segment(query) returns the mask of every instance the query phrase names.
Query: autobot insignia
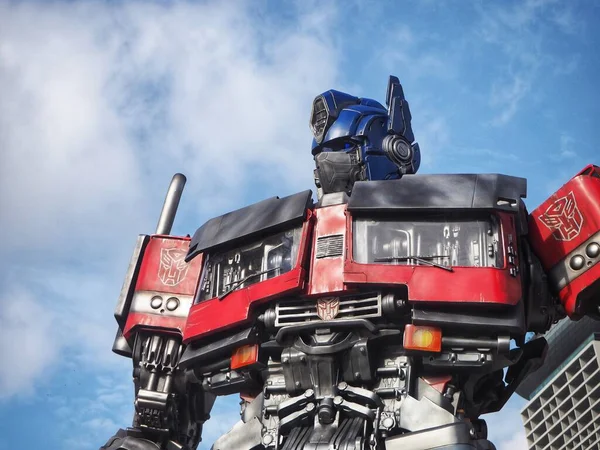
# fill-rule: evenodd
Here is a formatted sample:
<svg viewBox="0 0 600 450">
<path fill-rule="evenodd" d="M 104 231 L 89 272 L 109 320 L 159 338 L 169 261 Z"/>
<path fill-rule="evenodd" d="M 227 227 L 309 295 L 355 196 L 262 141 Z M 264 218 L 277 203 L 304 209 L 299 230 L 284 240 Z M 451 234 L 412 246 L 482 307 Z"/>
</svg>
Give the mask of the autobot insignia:
<svg viewBox="0 0 600 450">
<path fill-rule="evenodd" d="M 184 261 L 186 254 L 186 252 L 180 249 L 174 248 L 169 249 L 164 247 L 161 251 L 160 266 L 159 264 L 158 277 L 162 283 L 167 286 L 175 286 L 182 282 L 185 278 L 188 270 L 188 264 Z"/>
<path fill-rule="evenodd" d="M 323 320 L 332 320 L 338 315 L 339 311 L 339 298 L 335 297 L 330 297 L 317 300 L 317 315 Z"/>
<path fill-rule="evenodd" d="M 579 235 L 583 222 L 583 217 L 577 205 L 575 197 L 573 192 L 569 192 L 569 194 L 556 200 L 539 218 L 546 227 L 553 231 L 553 235 L 556 240 L 563 241 L 570 241 Z"/>
</svg>

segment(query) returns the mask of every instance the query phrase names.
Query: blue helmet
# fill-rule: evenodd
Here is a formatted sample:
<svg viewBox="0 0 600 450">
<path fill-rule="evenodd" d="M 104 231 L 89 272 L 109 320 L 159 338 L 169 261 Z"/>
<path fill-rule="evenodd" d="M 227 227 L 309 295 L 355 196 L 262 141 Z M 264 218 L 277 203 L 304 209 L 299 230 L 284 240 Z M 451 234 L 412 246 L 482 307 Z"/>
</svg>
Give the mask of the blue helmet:
<svg viewBox="0 0 600 450">
<path fill-rule="evenodd" d="M 330 90 L 316 97 L 313 102 L 310 123 L 310 127 L 313 134 L 312 153 L 316 162 L 315 181 L 320 195 L 335 192 L 345 192 L 350 194 L 355 181 L 370 180 L 399 179 L 402 175 L 416 173 L 420 164 L 420 150 L 418 144 L 414 142 L 409 106 L 404 96 L 402 87 L 397 77 L 390 76 L 386 100 L 387 109 L 375 100 L 357 97 L 334 90 Z"/>
</svg>

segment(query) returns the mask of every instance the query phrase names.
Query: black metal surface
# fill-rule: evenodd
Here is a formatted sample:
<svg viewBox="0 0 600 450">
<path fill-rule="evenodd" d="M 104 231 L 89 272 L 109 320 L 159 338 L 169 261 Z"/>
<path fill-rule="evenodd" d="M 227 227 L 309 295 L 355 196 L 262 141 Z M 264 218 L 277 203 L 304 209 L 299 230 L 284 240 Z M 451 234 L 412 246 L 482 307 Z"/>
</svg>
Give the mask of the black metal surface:
<svg viewBox="0 0 600 450">
<path fill-rule="evenodd" d="M 117 354 L 126 357 L 132 357 L 132 351 L 131 347 L 123 335 L 121 328 L 118 328 L 113 345 L 112 351 Z"/>
<path fill-rule="evenodd" d="M 342 320 L 335 320 L 315 322 L 309 322 L 305 324 L 287 326 L 282 328 L 277 332 L 276 339 L 277 343 L 282 343 L 285 338 L 290 335 L 295 335 L 299 333 L 317 329 L 320 328 L 325 328 L 333 330 L 340 329 L 352 329 L 358 332 L 364 330 L 369 333 L 376 334 L 378 330 L 371 322 L 365 319 L 346 319 Z"/>
<path fill-rule="evenodd" d="M 100 450 L 154 450 L 161 449 L 159 445 L 151 441 L 130 436 L 127 436 L 126 430 L 120 429 L 114 436 L 110 438 L 104 446 L 100 447 Z"/>
<path fill-rule="evenodd" d="M 495 353 L 502 352 L 509 352 L 510 338 L 507 336 L 503 337 L 491 338 L 474 338 L 452 337 L 442 337 L 442 348 L 480 349 L 486 349 Z"/>
<path fill-rule="evenodd" d="M 187 263 L 201 252 L 227 244 L 234 244 L 244 239 L 274 230 L 280 230 L 286 227 L 302 223 L 306 215 L 306 210 L 312 206 L 312 192 L 308 190 L 283 198 L 274 197 L 212 219 L 207 222 L 196 231 L 192 239 L 186 259 Z"/>
<path fill-rule="evenodd" d="M 234 349 L 252 342 L 256 335 L 255 329 L 251 327 L 234 334 L 215 341 L 210 343 L 204 344 L 198 347 L 192 346 L 187 346 L 184 351 L 180 361 L 180 367 L 185 369 L 192 365 L 197 365 L 203 362 L 216 358 L 225 354 L 229 356 Z"/>
<path fill-rule="evenodd" d="M 203 388 L 218 396 L 227 395 L 255 390 L 260 388 L 256 382 L 246 374 L 240 373 L 234 370 L 228 371 L 230 372 L 216 374 L 206 379 Z"/>
<path fill-rule="evenodd" d="M 551 294 L 547 276 L 539 260 L 531 250 L 529 245 L 526 240 L 522 240 L 521 245 L 522 252 L 521 260 L 523 284 L 527 290 L 525 310 L 527 323 L 527 328 L 528 332 L 544 333 L 551 328 L 552 324 L 560 319 L 564 318 L 565 314 L 559 301 Z"/>
<path fill-rule="evenodd" d="M 443 446 L 459 446 L 455 448 L 475 448 L 470 446 L 471 440 L 468 426 L 464 423 L 458 423 L 406 434 L 386 439 L 385 444 L 387 450 L 418 450 L 439 448 Z M 460 445 L 466 445 L 469 447 L 460 447 Z"/>
<path fill-rule="evenodd" d="M 516 212 L 519 208 L 520 199 L 527 196 L 527 179 L 497 174 L 450 174 L 448 175 L 406 175 L 399 180 L 356 182 L 348 204 L 348 210 L 355 212 L 434 211 L 460 210 L 502 210 Z"/>
<path fill-rule="evenodd" d="M 456 311 L 442 311 L 439 309 L 431 310 L 415 306 L 412 311 L 412 322 L 416 325 L 424 325 L 437 326 L 448 329 L 455 329 L 459 328 L 464 333 L 469 332 L 494 330 L 497 333 L 508 333 L 512 335 L 525 334 L 525 320 L 522 302 L 519 302 L 516 306 L 503 309 L 496 308 L 483 310 L 462 308 L 460 312 Z"/>
<path fill-rule="evenodd" d="M 485 412 L 493 412 L 500 411 L 524 379 L 530 374 L 542 366 L 546 357 L 548 350 L 548 345 L 546 339 L 539 337 L 528 342 L 521 348 L 522 354 L 517 363 L 509 367 L 505 377 L 506 387 L 502 396 L 496 402 L 491 404 Z"/>
<path fill-rule="evenodd" d="M 323 152 L 315 156 L 316 170 L 318 181 L 318 186 L 322 188 L 324 194 L 337 193 L 350 193 L 355 182 L 361 178 L 361 168 L 359 162 L 358 157 L 355 153 L 333 152 Z"/>
</svg>

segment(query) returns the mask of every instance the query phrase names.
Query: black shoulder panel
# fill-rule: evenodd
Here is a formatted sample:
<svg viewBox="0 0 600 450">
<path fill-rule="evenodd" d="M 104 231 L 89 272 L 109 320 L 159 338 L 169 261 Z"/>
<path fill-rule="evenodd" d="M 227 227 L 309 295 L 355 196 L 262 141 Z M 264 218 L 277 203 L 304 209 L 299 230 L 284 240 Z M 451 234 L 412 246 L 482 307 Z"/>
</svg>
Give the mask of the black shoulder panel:
<svg viewBox="0 0 600 450">
<path fill-rule="evenodd" d="M 355 183 L 348 205 L 349 211 L 382 212 L 418 210 L 434 211 L 475 209 L 484 210 L 497 209 L 515 212 L 519 210 L 520 199 L 527 196 L 527 179 L 497 174 L 446 174 L 444 175 L 405 175 L 400 180 L 361 181 Z"/>
<path fill-rule="evenodd" d="M 248 237 L 284 227 L 302 223 L 306 216 L 306 210 L 312 207 L 312 192 L 308 190 L 281 199 L 274 197 L 212 219 L 207 222 L 196 231 L 191 241 L 186 259 L 187 263 L 198 254 L 226 243 L 232 243 Z"/>
</svg>

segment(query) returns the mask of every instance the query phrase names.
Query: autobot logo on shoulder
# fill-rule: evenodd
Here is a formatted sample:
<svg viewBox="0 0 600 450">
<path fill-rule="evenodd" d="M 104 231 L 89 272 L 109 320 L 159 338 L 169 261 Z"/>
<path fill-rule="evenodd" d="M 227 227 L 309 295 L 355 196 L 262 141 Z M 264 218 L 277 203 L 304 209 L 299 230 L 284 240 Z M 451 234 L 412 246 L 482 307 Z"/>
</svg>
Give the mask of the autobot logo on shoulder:
<svg viewBox="0 0 600 450">
<path fill-rule="evenodd" d="M 327 298 L 319 299 L 317 302 L 317 316 L 323 320 L 332 320 L 338 315 L 339 311 L 339 298 L 333 297 L 329 297 Z"/>
<path fill-rule="evenodd" d="M 540 215 L 539 218 L 546 227 L 553 231 L 553 235 L 556 240 L 563 241 L 570 241 L 579 235 L 583 222 L 583 217 L 577 206 L 575 197 L 572 191 L 567 195 L 558 199 L 551 205 L 547 209 L 544 214 Z"/>
<path fill-rule="evenodd" d="M 161 248 L 160 263 L 158 273 L 158 277 L 163 284 L 167 286 L 175 286 L 182 282 L 185 279 L 189 266 L 185 261 L 186 251 L 175 248 Z"/>
</svg>

